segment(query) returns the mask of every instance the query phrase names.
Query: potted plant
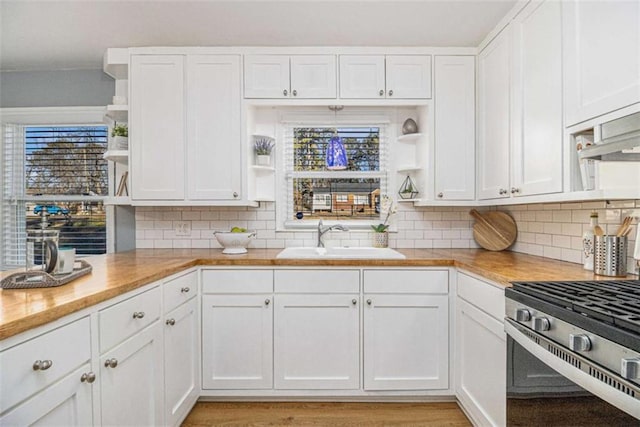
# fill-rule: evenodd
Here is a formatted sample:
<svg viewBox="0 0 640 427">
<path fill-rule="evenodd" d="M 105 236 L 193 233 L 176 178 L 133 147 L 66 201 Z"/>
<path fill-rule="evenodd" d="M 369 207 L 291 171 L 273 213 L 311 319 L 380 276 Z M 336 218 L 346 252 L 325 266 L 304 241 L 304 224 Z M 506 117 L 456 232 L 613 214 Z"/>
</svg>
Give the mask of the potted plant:
<svg viewBox="0 0 640 427">
<path fill-rule="evenodd" d="M 397 210 L 392 200 L 388 196 L 384 195 L 381 199 L 380 208 L 381 215 L 385 215 L 385 218 L 383 222 L 379 224 L 371 226 L 374 231 L 372 242 L 373 247 L 383 248 L 388 247 L 388 232 L 390 217 L 395 214 Z"/>
<path fill-rule="evenodd" d="M 124 150 L 128 149 L 128 128 L 126 124 L 122 124 L 118 125 L 116 124 L 113 128 L 111 133 L 112 139 L 113 148 L 117 150 Z"/>
<path fill-rule="evenodd" d="M 413 199 L 417 196 L 419 192 L 413 182 L 409 176 L 407 176 L 400 188 L 399 193 L 400 198 L 405 199 Z"/>
<path fill-rule="evenodd" d="M 254 147 L 256 155 L 256 164 L 262 166 L 270 166 L 271 162 L 271 152 L 274 146 L 273 140 L 266 138 L 260 138 L 255 141 Z"/>
</svg>

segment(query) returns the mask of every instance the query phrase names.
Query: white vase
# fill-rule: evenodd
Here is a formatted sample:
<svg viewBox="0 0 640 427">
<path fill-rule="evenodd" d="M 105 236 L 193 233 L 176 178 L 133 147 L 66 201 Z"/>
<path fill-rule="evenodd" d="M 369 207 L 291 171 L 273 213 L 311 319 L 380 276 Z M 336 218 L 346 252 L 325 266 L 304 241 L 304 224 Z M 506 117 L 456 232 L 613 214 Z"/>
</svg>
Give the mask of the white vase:
<svg viewBox="0 0 640 427">
<path fill-rule="evenodd" d="M 372 246 L 376 248 L 384 248 L 388 247 L 388 233 L 389 232 L 386 231 L 382 232 L 375 232 L 373 233 L 372 242 Z"/>
<path fill-rule="evenodd" d="M 112 140 L 112 149 L 117 150 L 127 150 L 128 148 L 128 137 L 120 136 L 114 136 Z"/>
<path fill-rule="evenodd" d="M 269 155 L 256 155 L 256 164 L 260 166 L 270 166 L 271 164 L 271 156 Z"/>
</svg>

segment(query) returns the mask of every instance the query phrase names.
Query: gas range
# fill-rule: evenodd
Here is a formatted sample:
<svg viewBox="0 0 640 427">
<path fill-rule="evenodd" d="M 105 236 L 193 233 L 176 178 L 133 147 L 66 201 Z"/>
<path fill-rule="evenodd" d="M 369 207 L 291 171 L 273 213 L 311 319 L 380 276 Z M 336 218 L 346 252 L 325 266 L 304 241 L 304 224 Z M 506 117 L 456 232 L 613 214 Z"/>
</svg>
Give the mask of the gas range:
<svg viewBox="0 0 640 427">
<path fill-rule="evenodd" d="M 640 280 L 616 280 L 610 281 L 514 282 L 513 287 L 505 290 L 506 304 L 505 330 L 523 345 L 527 345 L 538 358 L 557 370 L 558 362 L 568 366 L 570 371 L 582 371 L 575 374 L 570 372 L 573 381 L 578 379 L 581 386 L 589 389 L 589 385 L 593 384 L 593 393 L 601 395 L 622 404 L 617 406 L 640 419 Z"/>
</svg>

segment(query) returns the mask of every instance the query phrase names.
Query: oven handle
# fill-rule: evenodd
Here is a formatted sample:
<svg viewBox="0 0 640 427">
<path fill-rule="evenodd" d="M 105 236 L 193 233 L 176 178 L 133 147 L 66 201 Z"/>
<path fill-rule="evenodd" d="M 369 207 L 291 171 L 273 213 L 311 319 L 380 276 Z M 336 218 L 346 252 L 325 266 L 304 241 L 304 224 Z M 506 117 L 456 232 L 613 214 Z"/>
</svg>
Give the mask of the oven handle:
<svg viewBox="0 0 640 427">
<path fill-rule="evenodd" d="M 555 356 L 544 348 L 534 342 L 522 333 L 518 328 L 524 328 L 510 318 L 505 318 L 504 331 L 526 350 L 540 360 L 563 376 L 581 387 L 640 420 L 640 409 L 639 400 L 632 397 L 611 387 L 561 359 Z M 581 357 L 580 358 L 582 363 L 601 371 L 603 369 Z M 547 338 L 527 329 L 528 333 L 538 336 L 545 341 Z M 607 370 L 607 374 L 624 382 L 623 379 Z"/>
</svg>

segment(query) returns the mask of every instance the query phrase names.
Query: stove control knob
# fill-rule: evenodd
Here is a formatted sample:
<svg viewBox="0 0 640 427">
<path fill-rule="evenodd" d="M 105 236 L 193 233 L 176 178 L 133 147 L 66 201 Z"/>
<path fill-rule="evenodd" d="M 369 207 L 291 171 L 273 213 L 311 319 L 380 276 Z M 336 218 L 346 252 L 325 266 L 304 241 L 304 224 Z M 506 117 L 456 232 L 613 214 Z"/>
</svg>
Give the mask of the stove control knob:
<svg viewBox="0 0 640 427">
<path fill-rule="evenodd" d="M 515 315 L 516 321 L 521 322 L 527 322 L 531 320 L 531 313 L 528 309 L 524 309 L 520 308 L 515 310 Z"/>
<path fill-rule="evenodd" d="M 534 331 L 540 332 L 549 330 L 551 325 L 549 319 L 545 317 L 533 317 L 533 327 Z"/>
<path fill-rule="evenodd" d="M 637 358 L 622 359 L 621 364 L 621 376 L 626 379 L 632 380 L 636 380 L 640 379 L 640 357 L 635 357 Z"/>
<path fill-rule="evenodd" d="M 573 351 L 583 351 L 585 352 L 590 351 L 592 346 L 590 338 L 584 334 L 569 334 L 569 348 Z"/>
</svg>

